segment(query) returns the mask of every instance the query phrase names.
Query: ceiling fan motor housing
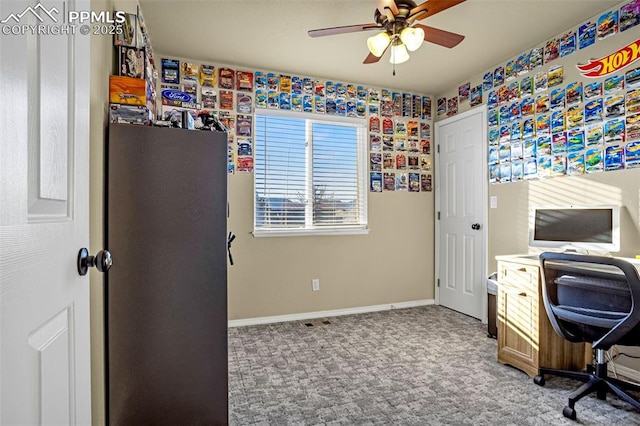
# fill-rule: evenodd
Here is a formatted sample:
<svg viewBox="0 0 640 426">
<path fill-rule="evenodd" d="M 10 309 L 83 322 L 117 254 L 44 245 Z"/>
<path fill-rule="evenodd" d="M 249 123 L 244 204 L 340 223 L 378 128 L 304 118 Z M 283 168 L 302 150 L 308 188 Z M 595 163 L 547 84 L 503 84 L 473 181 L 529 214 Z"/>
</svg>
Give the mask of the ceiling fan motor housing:
<svg viewBox="0 0 640 426">
<path fill-rule="evenodd" d="M 385 28 L 389 35 L 394 35 L 399 34 L 401 30 L 408 26 L 407 19 L 412 9 L 416 7 L 415 1 L 407 0 L 397 1 L 396 4 L 399 13 L 394 16 L 392 11 L 388 8 L 385 10 L 386 14 L 381 13 L 378 9 L 375 10 L 374 19 L 377 24 Z"/>
</svg>

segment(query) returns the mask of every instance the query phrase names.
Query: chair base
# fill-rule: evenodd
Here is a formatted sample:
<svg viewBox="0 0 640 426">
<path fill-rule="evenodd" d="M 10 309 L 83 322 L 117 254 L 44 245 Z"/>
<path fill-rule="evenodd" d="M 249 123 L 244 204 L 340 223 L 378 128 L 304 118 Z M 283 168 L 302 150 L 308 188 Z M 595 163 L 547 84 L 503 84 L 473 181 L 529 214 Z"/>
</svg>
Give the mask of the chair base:
<svg viewBox="0 0 640 426">
<path fill-rule="evenodd" d="M 563 415 L 568 418 L 575 420 L 576 418 L 575 403 L 579 400 L 588 395 L 595 392 L 598 399 L 602 400 L 606 400 L 607 393 L 612 393 L 622 400 L 628 403 L 636 409 L 640 410 L 640 401 L 632 396 L 625 392 L 625 390 L 640 391 L 640 385 L 615 378 L 607 377 L 607 363 L 596 363 L 595 368 L 589 368 L 587 372 L 581 372 L 544 368 L 539 368 L 538 373 L 533 382 L 543 387 L 545 383 L 544 375 L 547 374 L 575 379 L 585 382 L 582 386 L 569 395 L 568 400 L 568 404 L 563 410 Z"/>
</svg>

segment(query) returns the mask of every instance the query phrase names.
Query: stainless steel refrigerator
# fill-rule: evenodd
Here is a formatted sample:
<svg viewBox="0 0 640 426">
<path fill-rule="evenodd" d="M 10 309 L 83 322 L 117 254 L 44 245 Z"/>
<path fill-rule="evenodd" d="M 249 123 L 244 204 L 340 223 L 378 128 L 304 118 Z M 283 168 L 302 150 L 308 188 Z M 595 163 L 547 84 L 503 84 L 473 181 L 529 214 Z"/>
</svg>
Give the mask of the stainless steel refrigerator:
<svg viewBox="0 0 640 426">
<path fill-rule="evenodd" d="M 228 424 L 227 313 L 227 140 L 226 133 L 118 124 L 109 126 L 105 157 L 105 243 L 113 258 L 113 265 L 105 277 L 105 325 L 106 407 L 107 423 L 113 425 L 165 425 Z"/>
</svg>

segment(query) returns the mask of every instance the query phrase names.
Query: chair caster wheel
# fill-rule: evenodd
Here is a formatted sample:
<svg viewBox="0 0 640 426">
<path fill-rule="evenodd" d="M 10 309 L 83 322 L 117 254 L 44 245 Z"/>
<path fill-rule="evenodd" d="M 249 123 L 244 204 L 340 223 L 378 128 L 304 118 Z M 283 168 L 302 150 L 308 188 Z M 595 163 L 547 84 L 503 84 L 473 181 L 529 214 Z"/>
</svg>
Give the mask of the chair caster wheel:
<svg viewBox="0 0 640 426">
<path fill-rule="evenodd" d="M 544 376 L 538 375 L 534 377 L 534 383 L 540 386 L 544 386 L 545 385 L 545 381 Z"/>
<path fill-rule="evenodd" d="M 576 410 L 568 406 L 565 406 L 563 410 L 563 416 L 572 420 L 576 420 Z"/>
</svg>

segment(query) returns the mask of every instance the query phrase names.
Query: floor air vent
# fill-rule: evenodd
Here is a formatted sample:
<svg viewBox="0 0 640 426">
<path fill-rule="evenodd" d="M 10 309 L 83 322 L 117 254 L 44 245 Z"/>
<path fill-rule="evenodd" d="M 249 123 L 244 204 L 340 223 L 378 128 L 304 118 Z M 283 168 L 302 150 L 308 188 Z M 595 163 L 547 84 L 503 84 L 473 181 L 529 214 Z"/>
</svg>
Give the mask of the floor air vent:
<svg viewBox="0 0 640 426">
<path fill-rule="evenodd" d="M 328 320 L 319 320 L 317 321 L 311 321 L 302 323 L 303 325 L 307 327 L 322 326 L 333 324 Z"/>
</svg>

